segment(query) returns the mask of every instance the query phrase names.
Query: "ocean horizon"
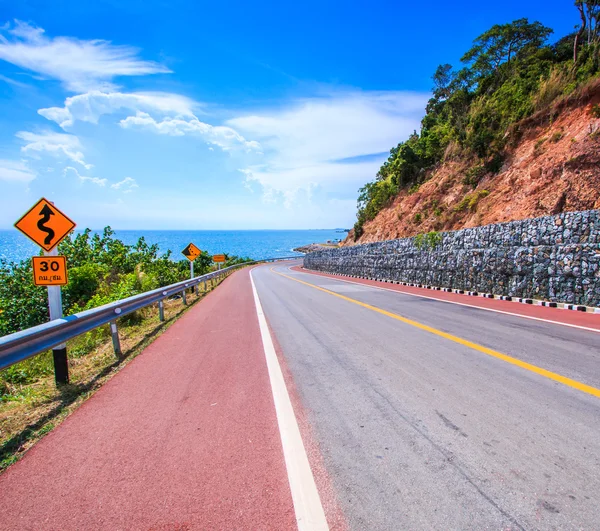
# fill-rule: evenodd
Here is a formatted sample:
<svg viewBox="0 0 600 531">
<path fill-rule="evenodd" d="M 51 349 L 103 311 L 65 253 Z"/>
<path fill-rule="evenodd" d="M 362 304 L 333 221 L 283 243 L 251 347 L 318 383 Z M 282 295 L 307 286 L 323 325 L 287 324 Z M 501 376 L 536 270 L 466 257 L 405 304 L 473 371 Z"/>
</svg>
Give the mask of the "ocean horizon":
<svg viewBox="0 0 600 531">
<path fill-rule="evenodd" d="M 276 258 L 290 256 L 303 256 L 292 249 L 313 243 L 321 243 L 345 238 L 347 233 L 342 229 L 274 230 L 270 229 L 210 230 L 122 230 L 114 229 L 115 236 L 126 244 L 133 245 L 143 236 L 148 244 L 157 244 L 161 254 L 172 251 L 172 258 L 176 260 L 185 258 L 180 253 L 189 243 L 193 243 L 202 250 L 212 254 L 219 254 L 223 253 L 256 259 Z M 0 229 L 0 260 L 17 262 L 40 254 L 40 248 L 16 229 Z M 101 234 L 103 230 L 92 230 L 92 234 Z M 84 231 L 73 231 L 77 234 Z"/>
</svg>

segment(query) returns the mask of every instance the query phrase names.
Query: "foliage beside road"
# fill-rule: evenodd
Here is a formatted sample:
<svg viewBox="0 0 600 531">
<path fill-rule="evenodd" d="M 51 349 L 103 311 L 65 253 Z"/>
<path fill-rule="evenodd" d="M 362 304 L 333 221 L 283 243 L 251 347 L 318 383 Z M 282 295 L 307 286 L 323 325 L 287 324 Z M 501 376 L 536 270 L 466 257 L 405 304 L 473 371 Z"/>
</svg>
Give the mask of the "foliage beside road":
<svg viewBox="0 0 600 531">
<path fill-rule="evenodd" d="M 170 251 L 161 255 L 157 244 L 149 245 L 142 236 L 135 245 L 127 245 L 117 238 L 109 226 L 100 234 L 93 234 L 89 229 L 64 240 L 58 247 L 59 254 L 67 256 L 69 284 L 62 289 L 64 315 L 69 315 L 180 281 L 189 277 L 189 262 L 184 259 L 174 262 Z M 0 262 L 0 336 L 16 332 L 48 321 L 47 290 L 43 287 L 35 286 L 32 279 L 31 260 L 24 260 L 17 263 Z M 53 371 L 50 355 L 40 355 L 0 372 L 0 400 L 10 396 L 22 385 L 33 383 Z M 96 330 L 76 339 L 70 349 L 70 357 L 85 355 L 108 338 L 106 330 Z M 197 276 L 207 273 L 215 268 L 210 255 L 204 251 L 194 262 L 194 271 Z M 123 324 L 138 324 L 143 318 L 143 311 L 121 318 Z M 226 255 L 226 266 L 244 262 L 250 259 Z"/>
</svg>

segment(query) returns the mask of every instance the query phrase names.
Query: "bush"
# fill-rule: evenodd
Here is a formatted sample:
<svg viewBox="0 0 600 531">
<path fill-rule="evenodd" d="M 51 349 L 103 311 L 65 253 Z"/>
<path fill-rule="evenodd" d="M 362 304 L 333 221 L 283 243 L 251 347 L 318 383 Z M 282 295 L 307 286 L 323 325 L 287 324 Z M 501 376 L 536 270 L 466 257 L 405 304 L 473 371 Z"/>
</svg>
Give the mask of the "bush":
<svg viewBox="0 0 600 531">
<path fill-rule="evenodd" d="M 464 197 L 454 209 L 455 212 L 462 212 L 467 210 L 471 211 L 475 210 L 480 199 L 488 196 L 490 192 L 487 190 L 480 190 L 470 194 L 464 195 Z"/>
<path fill-rule="evenodd" d="M 467 171 L 463 180 L 463 184 L 472 186 L 473 188 L 477 187 L 478 183 L 483 178 L 486 173 L 486 169 L 484 165 L 479 165 L 471 168 Z"/>
<path fill-rule="evenodd" d="M 67 315 L 102 305 L 143 292 L 180 281 L 189 277 L 189 264 L 188 260 L 172 261 L 170 252 L 159 257 L 158 245 L 150 245 L 141 237 L 135 245 L 126 245 L 115 237 L 111 228 L 107 226 L 101 234 L 92 234 L 89 229 L 64 240 L 59 246 L 59 253 L 67 256 L 69 283 L 63 289 L 63 311 Z M 48 321 L 47 289 L 33 285 L 31 260 L 24 260 L 18 263 L 0 262 L 0 335 L 7 335 Z M 7 384 L 26 384 L 53 372 L 51 356 L 44 354 L 10 367 L 0 373 L 0 397 L 7 392 Z M 84 335 L 75 342 L 71 354 L 76 357 L 87 354 L 108 336 L 106 330 L 98 329 Z M 195 272 L 199 275 L 209 272 L 212 267 L 212 259 L 206 252 L 195 260 Z M 133 323 L 142 319 L 139 312 L 124 317 L 124 324 Z M 227 256 L 229 265 L 245 260 L 234 256 Z"/>
<path fill-rule="evenodd" d="M 423 250 L 429 248 L 434 249 L 438 246 L 442 239 L 442 235 L 440 233 L 433 231 L 425 234 L 418 234 L 414 239 L 414 243 L 418 250 Z"/>
</svg>

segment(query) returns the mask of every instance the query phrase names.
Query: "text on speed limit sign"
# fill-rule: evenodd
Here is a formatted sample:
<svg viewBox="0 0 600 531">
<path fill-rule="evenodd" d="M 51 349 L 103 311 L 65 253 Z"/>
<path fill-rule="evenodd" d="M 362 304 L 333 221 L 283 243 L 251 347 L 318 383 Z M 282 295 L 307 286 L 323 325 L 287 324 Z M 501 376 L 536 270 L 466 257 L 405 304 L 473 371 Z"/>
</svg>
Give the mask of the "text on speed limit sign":
<svg viewBox="0 0 600 531">
<path fill-rule="evenodd" d="M 34 284 L 40 286 L 57 286 L 66 285 L 68 281 L 66 260 L 66 256 L 37 256 L 32 258 L 33 268 L 33 276 Z"/>
</svg>

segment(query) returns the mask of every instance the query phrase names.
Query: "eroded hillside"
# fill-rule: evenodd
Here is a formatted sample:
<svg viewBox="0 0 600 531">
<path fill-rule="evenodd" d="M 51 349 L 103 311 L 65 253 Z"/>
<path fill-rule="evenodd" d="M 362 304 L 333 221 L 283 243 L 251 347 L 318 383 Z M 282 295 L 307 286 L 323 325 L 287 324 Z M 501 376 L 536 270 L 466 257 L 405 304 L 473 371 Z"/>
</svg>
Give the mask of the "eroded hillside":
<svg viewBox="0 0 600 531">
<path fill-rule="evenodd" d="M 362 235 L 355 242 L 353 230 L 348 236 L 345 245 L 398 238 L 433 231 L 443 231 L 577 210 L 600 208 L 600 79 L 583 90 L 524 120 L 508 131 L 503 163 L 498 173 L 488 172 L 455 144 L 448 146 L 442 162 L 428 172 L 423 183 L 410 189 L 403 189 L 371 220 L 364 223 Z"/>
</svg>

